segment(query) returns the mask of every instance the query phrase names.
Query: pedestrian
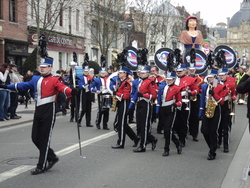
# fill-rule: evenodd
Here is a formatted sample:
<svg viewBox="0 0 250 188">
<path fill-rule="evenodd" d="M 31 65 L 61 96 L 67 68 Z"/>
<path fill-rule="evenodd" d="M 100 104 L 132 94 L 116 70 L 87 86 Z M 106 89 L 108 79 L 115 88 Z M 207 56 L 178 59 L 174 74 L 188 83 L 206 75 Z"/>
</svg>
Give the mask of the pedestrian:
<svg viewBox="0 0 250 188">
<path fill-rule="evenodd" d="M 180 88 L 174 84 L 175 79 L 176 75 L 173 71 L 172 73 L 168 72 L 166 77 L 166 81 L 162 81 L 159 85 L 159 91 L 157 95 L 157 99 L 156 112 L 157 116 L 161 117 L 162 123 L 164 130 L 164 134 L 165 142 L 164 151 L 162 155 L 163 157 L 169 156 L 170 145 L 170 141 L 171 139 L 174 143 L 177 149 L 177 153 L 181 155 L 182 149 L 180 142 L 177 137 L 173 134 L 173 126 L 176 115 L 176 108 L 181 106 L 182 102 L 181 103 L 182 99 L 180 92 Z"/>
<path fill-rule="evenodd" d="M 209 160 L 213 160 L 216 158 L 216 154 L 218 137 L 218 132 L 221 116 L 221 107 L 224 103 L 225 95 L 225 89 L 224 85 L 219 84 L 217 78 L 216 80 L 217 73 L 218 75 L 218 70 L 211 70 L 211 71 L 204 80 L 207 84 L 202 84 L 202 91 L 200 104 L 199 117 L 202 118 L 202 122 L 201 131 L 209 148 L 209 151 L 207 159 Z"/>
<path fill-rule="evenodd" d="M 237 88 L 236 89 L 238 93 L 243 94 L 249 93 L 250 93 L 250 69 L 248 69 L 248 70 L 244 76 L 243 76 L 238 84 Z M 248 94 L 247 107 L 247 115 L 249 127 L 249 133 L 250 131 L 250 95 Z M 248 175 L 250 176 L 250 171 L 249 169 Z"/>
<path fill-rule="evenodd" d="M 118 72 L 118 76 L 120 81 L 118 85 L 117 86 L 117 91 L 114 91 L 113 94 L 117 99 L 117 125 L 118 137 L 117 144 L 111 148 L 115 149 L 123 149 L 125 144 L 125 139 L 126 133 L 130 138 L 130 139 L 134 141 L 134 147 L 136 147 L 139 141 L 139 139 L 136 135 L 132 128 L 128 125 L 127 120 L 128 110 L 128 106 L 130 102 L 131 85 L 131 81 L 129 77 L 130 70 L 126 67 L 122 67 L 120 71 Z"/>
<path fill-rule="evenodd" d="M 19 93 L 15 91 L 11 91 L 13 92 L 10 92 L 10 105 L 9 109 L 10 115 L 10 119 L 18 119 L 22 117 L 20 116 L 18 116 L 16 112 L 16 110 L 18 106 L 18 101 Z M 19 74 L 18 70 L 17 69 L 17 65 L 13 63 L 11 64 L 10 65 L 10 82 L 11 84 L 23 82 L 23 76 Z"/>
<path fill-rule="evenodd" d="M 1 88 L 9 89 L 15 91 L 26 90 L 33 89 L 36 94 L 36 104 L 34 116 L 33 120 L 32 133 L 32 140 L 33 142 L 39 150 L 39 157 L 37 165 L 35 169 L 31 171 L 31 174 L 34 175 L 40 174 L 52 168 L 59 160 L 59 159 L 54 152 L 50 147 L 50 142 L 53 128 L 55 123 L 56 117 L 55 108 L 56 98 L 59 92 L 61 92 L 70 97 L 76 93 L 76 90 L 73 90 L 64 85 L 59 77 L 55 77 L 51 74 L 53 62 L 53 58 L 46 58 L 44 62 L 40 64 L 40 70 L 41 75 L 37 75 L 33 76 L 31 80 L 27 82 L 24 82 L 7 85 L 1 85 Z"/>
<path fill-rule="evenodd" d="M 9 68 L 9 64 L 5 63 L 1 65 L 0 70 L 0 103 L 0 121 L 4 121 L 9 120 L 8 113 L 8 109 L 10 101 L 10 92 L 7 90 L 1 88 L 3 88 L 7 85 L 10 84 Z"/>
<path fill-rule="evenodd" d="M 28 102 L 32 103 L 31 102 L 31 98 L 34 98 L 34 91 L 30 90 L 26 91 L 24 91 L 25 108 L 28 108 Z M 27 82 L 31 80 L 33 75 L 33 74 L 29 69 L 23 79 L 24 82 Z"/>
</svg>

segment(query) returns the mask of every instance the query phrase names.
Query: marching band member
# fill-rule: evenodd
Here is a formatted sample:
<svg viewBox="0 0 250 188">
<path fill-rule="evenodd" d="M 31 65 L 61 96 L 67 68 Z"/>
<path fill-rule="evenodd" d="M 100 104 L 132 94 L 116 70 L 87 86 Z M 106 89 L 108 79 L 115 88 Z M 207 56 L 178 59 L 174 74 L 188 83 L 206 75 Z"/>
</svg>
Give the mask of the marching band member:
<svg viewBox="0 0 250 188">
<path fill-rule="evenodd" d="M 93 127 L 93 125 L 91 125 L 91 120 L 92 98 L 90 89 L 90 85 L 92 80 L 92 76 L 89 73 L 89 69 L 88 65 L 84 65 L 86 66 L 83 66 L 83 75 L 79 77 L 78 83 L 80 91 L 80 100 L 81 112 L 79 115 L 77 122 L 78 126 L 82 127 L 81 126 L 81 122 L 84 115 L 86 114 L 85 119 L 86 117 L 86 127 Z"/>
<path fill-rule="evenodd" d="M 219 84 L 216 78 L 214 77 L 218 74 L 218 70 L 211 70 L 211 71 L 204 80 L 207 83 L 200 86 L 202 87 L 202 91 L 200 103 L 199 117 L 203 118 L 202 119 L 202 122 L 201 131 L 210 150 L 209 151 L 207 159 L 209 160 L 213 160 L 216 158 L 216 154 L 218 135 L 218 130 L 220 122 L 221 116 L 221 107 L 224 103 L 225 93 L 225 88 L 223 85 Z"/>
<path fill-rule="evenodd" d="M 163 81 L 163 76 L 160 76 L 159 73 L 159 68 L 155 66 L 151 67 L 151 69 L 150 74 L 151 72 L 150 79 L 156 84 L 155 86 L 157 90 L 158 93 L 159 87 L 159 83 Z M 161 121 L 161 117 L 159 117 L 159 119 L 157 127 L 157 132 L 158 134 L 162 134 L 163 128 Z M 152 119 L 151 121 L 152 123 L 156 121 L 155 115 L 156 109 L 156 101 L 154 101 L 153 106 Z"/>
<path fill-rule="evenodd" d="M 37 175 L 42 173 L 52 168 L 59 160 L 59 159 L 54 152 L 50 147 L 50 142 L 53 128 L 55 123 L 56 115 L 55 109 L 56 103 L 56 99 L 59 92 L 63 93 L 68 97 L 75 95 L 77 91 L 75 89 L 71 89 L 62 83 L 61 77 L 55 77 L 51 74 L 53 63 L 53 58 L 46 58 L 40 65 L 40 69 L 41 75 L 34 75 L 30 81 L 13 84 L 5 86 L 6 85 L 0 85 L 0 87 L 4 87 L 5 89 L 9 89 L 15 91 L 21 91 L 34 90 L 36 94 L 36 104 L 33 122 L 32 131 L 32 140 L 33 142 L 39 150 L 39 157 L 37 165 L 35 169 L 31 171 L 31 175 Z"/>
<path fill-rule="evenodd" d="M 127 122 L 128 106 L 130 102 L 131 84 L 132 86 L 131 81 L 129 77 L 130 70 L 126 67 L 122 67 L 120 71 L 118 72 L 118 76 L 120 81 L 118 85 L 117 86 L 117 91 L 114 91 L 113 94 L 118 99 L 117 104 L 117 125 L 118 137 L 117 144 L 111 148 L 115 149 L 123 149 L 125 144 L 125 139 L 126 133 L 134 142 L 134 148 L 138 144 L 139 140 L 135 133 L 132 129 L 128 124 Z"/>
<path fill-rule="evenodd" d="M 107 76 L 107 72 L 105 66 L 99 69 L 99 73 L 100 77 L 94 78 L 92 83 L 91 84 L 90 88 L 92 92 L 97 93 L 98 104 L 98 108 L 96 120 L 96 125 L 97 129 L 100 129 L 100 124 L 102 120 L 102 115 L 103 117 L 103 129 L 105 130 L 109 130 L 108 126 L 109 114 L 109 109 L 111 105 L 111 94 L 108 92 L 106 82 L 108 78 Z M 105 102 L 110 104 L 104 104 Z M 108 100 L 106 101 L 103 100 Z"/>
<path fill-rule="evenodd" d="M 156 99 L 156 88 L 155 90 L 153 80 L 149 79 L 150 69 L 152 69 L 148 66 L 143 66 L 143 67 L 140 71 L 141 82 L 139 84 L 137 88 L 137 92 L 133 99 L 132 98 L 129 107 L 130 110 L 135 103 L 136 103 L 137 106 L 136 111 L 136 123 L 140 131 L 140 140 L 141 138 L 140 146 L 136 149 L 132 151 L 137 152 L 146 152 L 146 147 L 148 141 L 152 144 L 152 150 L 154 150 L 156 146 L 157 141 L 158 141 L 150 132 L 151 125 L 150 124 L 151 120 L 152 106 L 152 101 Z"/>
<path fill-rule="evenodd" d="M 166 81 L 162 82 L 159 86 L 159 91 L 157 97 L 156 115 L 158 113 L 160 118 L 161 116 L 163 127 L 164 125 L 164 134 L 165 142 L 164 151 L 162 155 L 164 157 L 169 155 L 169 150 L 170 142 L 171 138 L 172 140 L 176 146 L 178 155 L 179 154 L 181 154 L 182 150 L 182 148 L 179 141 L 174 134 L 172 130 L 176 114 L 176 108 L 181 106 L 181 102 L 182 98 L 180 92 L 180 88 L 174 84 L 175 78 L 176 78 L 176 74 L 174 73 L 170 73 L 172 74 L 167 74 L 167 76 Z"/>
<path fill-rule="evenodd" d="M 219 133 L 218 146 L 219 148 L 222 142 L 222 137 L 223 139 L 223 144 L 224 150 L 222 150 L 226 153 L 229 152 L 229 146 L 230 136 L 232 121 L 232 115 L 229 114 L 232 112 L 233 112 L 234 104 L 233 100 L 234 102 L 236 99 L 236 85 L 234 81 L 230 81 L 227 74 L 228 72 L 229 71 L 225 68 L 223 68 L 219 74 L 220 82 L 220 84 L 224 85 L 226 88 L 226 95 L 223 106 L 222 104 L 221 107 L 221 120 L 219 128 Z"/>
<path fill-rule="evenodd" d="M 175 120 L 174 127 L 179 137 L 182 147 L 185 147 L 187 134 L 189 127 L 190 106 L 190 97 L 192 96 L 196 96 L 200 90 L 195 82 L 195 79 L 191 77 L 186 75 L 186 66 L 182 64 L 178 69 L 177 67 L 177 74 L 178 78 L 175 80 L 175 84 L 180 87 L 180 91 L 182 96 L 183 101 L 185 101 L 182 105 L 180 110 L 177 110 L 177 116 Z"/>
<path fill-rule="evenodd" d="M 182 32 L 178 40 L 180 43 L 180 48 L 181 52 L 184 52 L 181 54 L 184 54 L 192 48 L 201 49 L 202 41 L 203 43 L 203 38 L 202 34 L 200 30 L 197 30 L 197 22 L 198 20 L 196 16 L 188 16 L 186 20 L 186 30 L 182 31 Z"/>
<path fill-rule="evenodd" d="M 199 92 L 201 91 L 201 85 L 203 82 L 203 78 L 196 74 L 196 68 L 194 65 L 193 67 L 189 67 L 189 76 L 195 79 L 195 83 L 198 87 L 199 88 L 198 92 L 199 91 L 197 95 L 193 96 L 190 97 L 190 109 L 189 126 L 189 131 L 191 136 L 192 134 L 193 140 L 193 141 L 197 142 L 198 141 L 197 136 L 198 138 L 199 128 L 199 119 L 198 115 L 200 103 L 200 96 Z"/>
</svg>

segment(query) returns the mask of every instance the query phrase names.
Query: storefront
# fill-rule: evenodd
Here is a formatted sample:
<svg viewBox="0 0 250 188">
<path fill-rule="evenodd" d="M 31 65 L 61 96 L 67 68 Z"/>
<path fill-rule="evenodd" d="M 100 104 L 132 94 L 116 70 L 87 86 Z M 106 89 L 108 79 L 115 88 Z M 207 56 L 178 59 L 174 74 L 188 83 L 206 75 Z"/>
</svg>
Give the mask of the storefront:
<svg viewBox="0 0 250 188">
<path fill-rule="evenodd" d="M 77 53 L 78 61 L 79 66 L 83 63 L 84 59 L 84 37 L 73 36 L 60 33 L 45 31 L 44 33 L 47 39 L 47 43 L 48 53 L 50 57 L 54 58 L 54 69 L 55 71 L 61 69 L 65 70 L 69 68 L 69 64 L 73 59 L 73 52 Z M 34 49 L 38 44 L 38 37 L 36 33 L 37 32 L 35 28 L 29 28 L 29 40 L 31 44 L 29 47 L 29 52 L 32 52 Z"/>
</svg>

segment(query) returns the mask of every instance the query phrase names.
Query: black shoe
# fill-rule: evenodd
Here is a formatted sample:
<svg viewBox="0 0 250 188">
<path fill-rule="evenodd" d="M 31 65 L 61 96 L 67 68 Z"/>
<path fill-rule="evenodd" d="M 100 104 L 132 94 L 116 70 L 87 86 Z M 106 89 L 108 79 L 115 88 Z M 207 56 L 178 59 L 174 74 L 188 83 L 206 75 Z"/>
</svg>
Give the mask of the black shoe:
<svg viewBox="0 0 250 188">
<path fill-rule="evenodd" d="M 35 169 L 31 171 L 31 175 L 37 175 L 45 172 L 44 171 L 44 170 L 36 168 L 37 169 Z"/>
<path fill-rule="evenodd" d="M 93 125 L 89 125 L 91 124 L 87 125 L 85 126 L 87 127 L 93 127 Z"/>
<path fill-rule="evenodd" d="M 193 141 L 198 142 L 197 136 L 193 136 Z"/>
<path fill-rule="evenodd" d="M 229 151 L 229 149 L 228 148 L 224 148 L 223 152 L 226 153 L 230 152 Z"/>
<path fill-rule="evenodd" d="M 47 165 L 46 170 L 48 170 L 52 168 L 59 160 L 59 158 L 56 158 L 52 161 L 48 162 L 48 167 Z"/>
<path fill-rule="evenodd" d="M 70 118 L 70 122 L 73 122 L 73 118 Z"/>
<path fill-rule="evenodd" d="M 164 157 L 169 156 L 169 151 L 163 151 L 165 152 L 161 155 Z"/>
<path fill-rule="evenodd" d="M 135 140 L 134 138 L 134 143 L 133 147 L 137 147 L 138 143 L 139 143 L 140 139 L 138 136 Z"/>
<path fill-rule="evenodd" d="M 103 130 L 109 130 L 109 128 L 108 127 L 104 127 Z"/>
<path fill-rule="evenodd" d="M 249 169 L 248 175 L 250 176 L 250 171 Z"/>
<path fill-rule="evenodd" d="M 152 149 L 153 151 L 156 147 L 156 143 L 157 145 L 158 139 L 156 137 L 155 139 L 152 143 Z"/>
<path fill-rule="evenodd" d="M 181 143 L 177 148 L 177 153 L 180 154 L 182 153 L 182 148 Z"/>
<path fill-rule="evenodd" d="M 209 153 L 207 159 L 208 160 L 214 160 L 216 158 L 216 154 L 213 154 Z"/>
<path fill-rule="evenodd" d="M 157 131 L 157 134 L 163 134 L 163 132 L 164 131 L 161 130 Z"/>
<path fill-rule="evenodd" d="M 180 142 L 180 146 L 183 147 L 185 147 L 185 142 Z"/>
<path fill-rule="evenodd" d="M 113 150 L 114 149 L 123 149 L 125 147 L 121 145 L 114 145 L 116 146 L 111 146 Z"/>
<path fill-rule="evenodd" d="M 138 147 L 138 148 L 133 150 L 133 152 L 145 152 L 147 150 L 144 148 Z"/>
<path fill-rule="evenodd" d="M 137 123 L 133 120 L 130 120 L 129 122 L 130 124 L 133 123 Z"/>
<path fill-rule="evenodd" d="M 96 125 L 96 128 L 99 129 L 100 129 L 100 125 Z"/>
</svg>

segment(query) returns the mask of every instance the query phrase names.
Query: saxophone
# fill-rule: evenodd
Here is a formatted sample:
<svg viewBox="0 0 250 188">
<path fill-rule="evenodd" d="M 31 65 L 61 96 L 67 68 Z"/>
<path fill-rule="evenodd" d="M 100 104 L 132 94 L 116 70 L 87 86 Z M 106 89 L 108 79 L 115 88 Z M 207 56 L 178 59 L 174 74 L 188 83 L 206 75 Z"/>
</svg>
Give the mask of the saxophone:
<svg viewBox="0 0 250 188">
<path fill-rule="evenodd" d="M 217 102 L 212 99 L 212 95 L 210 94 L 209 93 L 207 104 L 206 102 L 206 107 L 205 116 L 208 118 L 213 118 L 216 106 L 218 105 Z M 213 87 L 210 83 L 209 85 L 209 90 L 212 90 L 212 86 Z"/>
<path fill-rule="evenodd" d="M 111 111 L 115 112 L 116 110 L 118 98 L 117 98 L 115 94 L 112 99 Z M 118 82 L 116 80 L 116 85 L 114 91 L 117 91 L 118 86 Z"/>
</svg>

